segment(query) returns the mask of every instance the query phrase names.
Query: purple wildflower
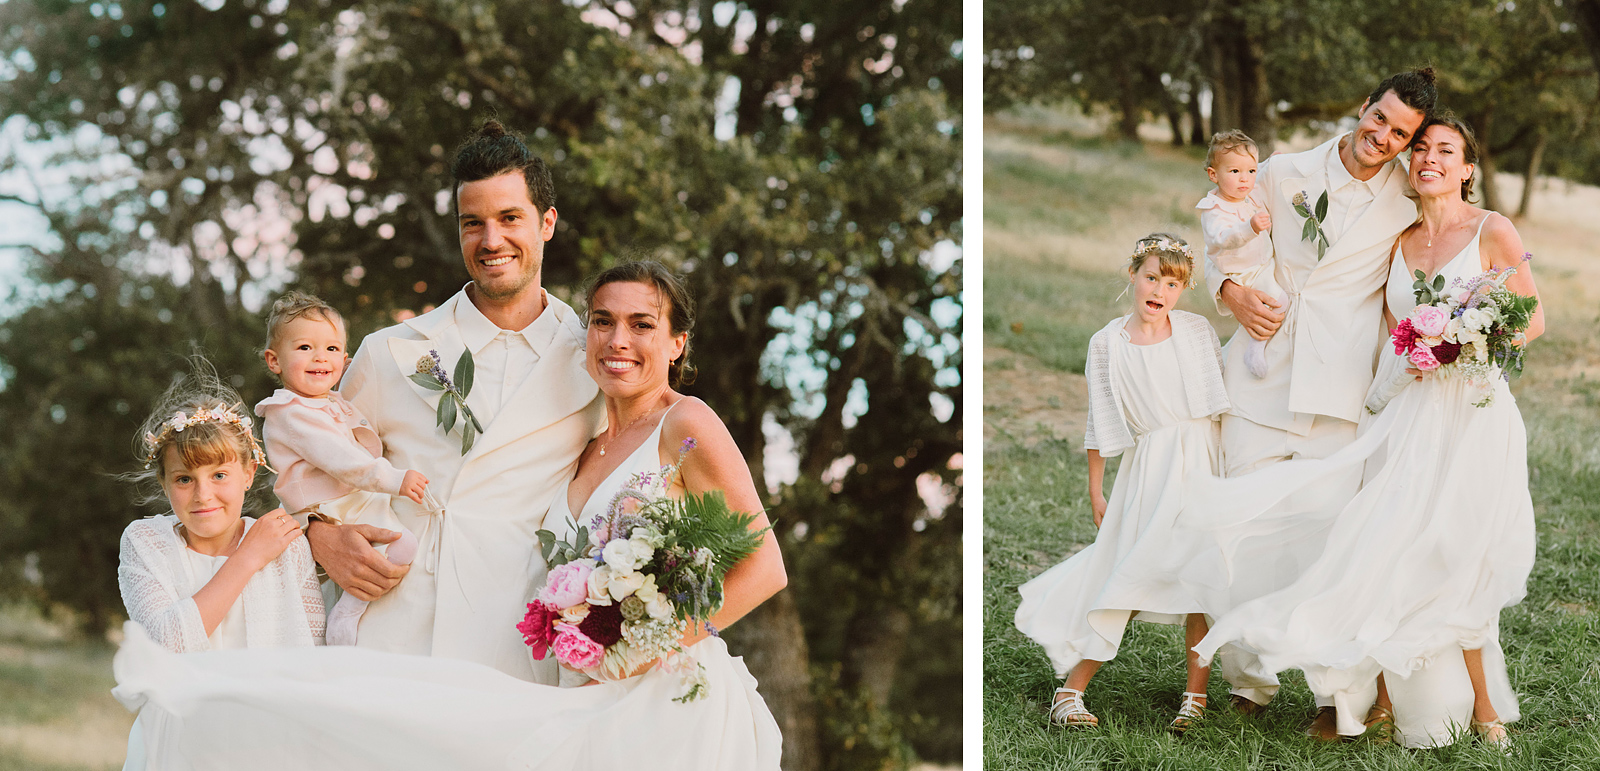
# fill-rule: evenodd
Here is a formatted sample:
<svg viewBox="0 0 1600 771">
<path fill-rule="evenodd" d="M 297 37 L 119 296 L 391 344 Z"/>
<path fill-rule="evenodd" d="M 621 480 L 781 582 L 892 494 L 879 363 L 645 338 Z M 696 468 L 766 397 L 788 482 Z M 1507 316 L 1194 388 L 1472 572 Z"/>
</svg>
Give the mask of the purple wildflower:
<svg viewBox="0 0 1600 771">
<path fill-rule="evenodd" d="M 681 452 L 686 453 L 692 450 L 696 447 L 696 440 L 692 437 L 686 437 L 682 443 Z"/>
</svg>

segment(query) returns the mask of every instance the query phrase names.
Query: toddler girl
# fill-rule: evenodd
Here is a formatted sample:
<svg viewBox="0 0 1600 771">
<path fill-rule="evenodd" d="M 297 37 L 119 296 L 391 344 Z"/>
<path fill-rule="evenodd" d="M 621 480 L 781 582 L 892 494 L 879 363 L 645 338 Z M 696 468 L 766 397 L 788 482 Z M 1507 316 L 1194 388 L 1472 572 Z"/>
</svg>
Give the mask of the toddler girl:
<svg viewBox="0 0 1600 771">
<path fill-rule="evenodd" d="M 246 648 L 321 646 L 324 635 L 324 607 L 310 550 L 296 522 L 280 508 L 256 520 L 241 516 L 245 496 L 263 459 L 241 400 L 202 364 L 192 386 L 175 385 L 163 397 L 136 437 L 135 452 L 145 469 L 125 477 L 148 488 L 145 501 L 166 497 L 172 513 L 133 521 L 122 534 L 117 582 L 131 622 L 142 625 L 154 641 L 175 652 Z M 139 721 L 130 733 L 126 769 L 144 769 L 145 753 Z"/>
<path fill-rule="evenodd" d="M 429 480 L 416 470 L 398 470 L 382 456 L 382 443 L 367 419 L 334 391 L 348 362 L 346 332 L 341 315 L 319 298 L 293 291 L 274 303 L 268 322 L 268 344 L 263 354 L 267 366 L 286 386 L 256 405 L 255 413 L 263 418 L 263 437 L 268 456 L 280 471 L 273 490 L 303 528 L 311 516 L 335 524 L 367 524 L 399 533 L 389 545 L 375 545 L 393 564 L 410 564 L 417 551 L 417 538 L 401 525 L 390 509 L 390 494 L 402 494 L 420 504 Z M 356 645 L 358 624 L 368 602 L 347 593 L 336 602 L 328 615 L 327 643 L 331 645 Z"/>
<path fill-rule="evenodd" d="M 1258 163 L 1256 143 L 1241 131 L 1231 130 L 1213 136 L 1207 156 L 1207 175 L 1218 186 L 1208 193 L 1195 208 L 1202 210 L 1201 225 L 1207 255 L 1220 272 L 1236 283 L 1265 293 L 1276 300 L 1281 311 L 1287 296 L 1275 280 L 1273 269 L 1273 250 L 1268 231 L 1271 226 L 1270 214 L 1254 191 Z M 1246 369 L 1257 378 L 1265 377 L 1267 369 L 1265 351 L 1269 340 L 1251 339 L 1244 354 Z"/>
<path fill-rule="evenodd" d="M 1115 656 L 1129 619 L 1186 625 L 1186 651 L 1204 636 L 1208 627 L 1197 600 L 1180 586 L 1176 571 L 1188 561 L 1195 539 L 1178 537 L 1173 531 L 1181 503 L 1178 493 L 1186 477 L 1219 472 L 1216 420 L 1230 406 L 1223 388 L 1220 349 L 1216 334 L 1204 317 L 1173 309 L 1195 270 L 1187 243 L 1161 232 L 1140 240 L 1126 268 L 1133 283 L 1134 310 L 1095 333 L 1089 344 L 1086 372 L 1090 396 L 1084 447 L 1088 456 L 1090 498 L 1098 533 L 1094 543 L 1019 588 L 1023 599 L 1015 615 L 1016 627 L 1045 648 L 1059 676 L 1066 678 L 1050 709 L 1051 720 L 1059 725 L 1093 727 L 1100 721 L 1084 706 L 1084 688 L 1101 665 Z M 1171 729 L 1180 733 L 1203 714 L 1209 671 L 1189 652 L 1187 686 Z M 1109 501 L 1102 493 L 1105 458 L 1132 451 L 1121 463 Z"/>
</svg>

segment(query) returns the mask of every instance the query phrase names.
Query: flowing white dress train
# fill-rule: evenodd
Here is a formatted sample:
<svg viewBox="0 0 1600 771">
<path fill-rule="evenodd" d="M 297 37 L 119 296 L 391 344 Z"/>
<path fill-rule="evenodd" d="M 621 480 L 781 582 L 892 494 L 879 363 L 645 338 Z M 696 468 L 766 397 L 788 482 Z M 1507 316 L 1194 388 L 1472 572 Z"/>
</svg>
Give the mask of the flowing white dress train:
<svg viewBox="0 0 1600 771">
<path fill-rule="evenodd" d="M 708 696 L 687 704 L 672 701 L 682 692 L 679 675 L 657 669 L 623 681 L 568 688 L 533 684 L 474 663 L 343 647 L 225 651 L 175 655 L 154 644 L 137 624 L 129 624 L 124 644 L 115 657 L 116 698 L 140 714 L 150 769 L 159 771 L 325 769 L 329 771 L 419 769 L 513 769 L 644 768 L 695 771 L 778 769 L 781 752 L 781 733 L 742 660 L 730 655 L 722 639 L 708 637 L 687 652 L 707 669 Z M 658 467 L 658 433 L 599 486 L 583 509 L 586 516 L 603 509 L 633 473 Z M 565 485 L 546 524 L 555 530 L 568 523 Z"/>
<path fill-rule="evenodd" d="M 1176 572 L 1195 541 L 1178 539 L 1173 525 L 1181 510 L 1183 481 L 1188 476 L 1208 476 L 1218 472 L 1216 424 L 1208 418 L 1191 418 L 1173 338 L 1142 347 L 1125 341 L 1113 347 L 1109 363 L 1123 384 L 1121 405 L 1136 442 L 1121 463 L 1095 542 L 1018 588 L 1022 598 L 1014 619 L 1017 628 L 1044 648 L 1060 678 L 1082 660 L 1107 661 L 1115 657 L 1129 619 L 1182 625 L 1185 615 L 1202 609 L 1178 582 Z"/>
<path fill-rule="evenodd" d="M 1327 459 L 1284 462 L 1239 478 L 1197 480 L 1189 486 L 1187 525 L 1220 541 L 1225 567 L 1237 582 L 1250 571 L 1250 556 L 1239 551 L 1240 544 L 1271 542 L 1274 532 L 1305 525 L 1305 518 L 1269 514 L 1274 503 L 1331 477 L 1363 469 L 1363 484 L 1357 495 L 1332 517 L 1327 543 L 1320 557 L 1287 587 L 1230 609 L 1207 608 L 1218 616 L 1197 650 L 1205 659 L 1230 642 L 1258 655 L 1265 670 L 1303 669 L 1313 692 L 1334 699 L 1341 733 L 1356 734 L 1375 695 L 1375 678 L 1381 671 L 1392 699 L 1399 738 L 1407 747 L 1437 746 L 1454 740 L 1471 721 L 1473 695 L 1461 652 L 1480 648 L 1493 708 L 1506 723 L 1520 717 L 1497 636 L 1499 611 L 1522 600 L 1534 557 L 1535 531 L 1527 477 L 1525 428 L 1507 383 L 1496 380 L 1493 405 L 1473 407 L 1479 396 L 1464 380 L 1431 375 L 1404 388 L 1379 415 L 1364 420 L 1356 442 Z M 1403 255 L 1396 253 L 1386 289 L 1388 307 L 1397 319 L 1406 318 L 1415 305 Z M 1438 272 L 1450 281 L 1482 273 L 1478 236 Z M 1374 388 L 1380 387 L 1406 368 L 1405 361 L 1385 346 Z"/>
</svg>

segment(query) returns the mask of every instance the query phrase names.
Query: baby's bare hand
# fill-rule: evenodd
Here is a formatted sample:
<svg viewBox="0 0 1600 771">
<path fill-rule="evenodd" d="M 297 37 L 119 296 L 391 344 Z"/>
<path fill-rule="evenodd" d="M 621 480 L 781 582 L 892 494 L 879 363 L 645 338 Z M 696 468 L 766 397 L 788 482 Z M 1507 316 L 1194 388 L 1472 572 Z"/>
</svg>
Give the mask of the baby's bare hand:
<svg viewBox="0 0 1600 771">
<path fill-rule="evenodd" d="M 406 470 L 400 489 L 400 493 L 419 505 L 423 504 L 423 494 L 430 481 L 419 472 L 414 470 Z"/>
<path fill-rule="evenodd" d="M 1271 226 L 1271 216 L 1269 212 L 1265 210 L 1261 210 L 1254 215 L 1251 220 L 1251 224 L 1255 232 L 1259 234 L 1268 230 Z"/>
</svg>

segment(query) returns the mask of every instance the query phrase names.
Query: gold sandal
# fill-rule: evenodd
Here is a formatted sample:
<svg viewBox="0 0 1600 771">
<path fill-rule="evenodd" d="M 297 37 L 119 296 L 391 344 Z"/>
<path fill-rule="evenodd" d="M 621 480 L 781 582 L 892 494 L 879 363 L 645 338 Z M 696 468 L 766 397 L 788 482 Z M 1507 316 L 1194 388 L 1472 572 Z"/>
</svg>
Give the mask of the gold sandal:
<svg viewBox="0 0 1600 771">
<path fill-rule="evenodd" d="M 1471 729 L 1476 736 L 1479 742 L 1486 746 L 1509 754 L 1511 750 L 1511 742 L 1508 731 L 1505 726 L 1500 720 L 1482 721 L 1472 720 Z"/>
<path fill-rule="evenodd" d="M 1086 709 L 1083 699 L 1083 691 L 1061 687 L 1054 692 L 1058 695 L 1065 695 L 1065 697 L 1054 700 L 1050 708 L 1050 718 L 1053 723 L 1066 727 L 1094 728 L 1098 726 L 1098 718 Z"/>
</svg>

